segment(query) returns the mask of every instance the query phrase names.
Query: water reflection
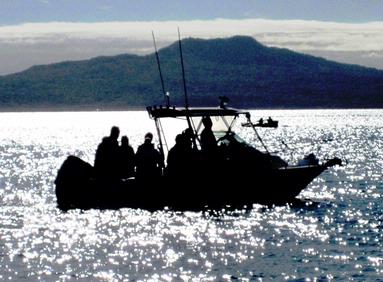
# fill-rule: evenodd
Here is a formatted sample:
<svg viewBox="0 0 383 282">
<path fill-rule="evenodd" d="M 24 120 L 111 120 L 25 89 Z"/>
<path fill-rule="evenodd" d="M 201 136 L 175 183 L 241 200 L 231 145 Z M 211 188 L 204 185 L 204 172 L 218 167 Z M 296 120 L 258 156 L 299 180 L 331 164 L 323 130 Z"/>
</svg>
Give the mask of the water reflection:
<svg viewBox="0 0 383 282">
<path fill-rule="evenodd" d="M 322 159 L 337 155 L 349 162 L 345 167 L 333 168 L 314 181 L 300 196 L 304 204 L 275 207 L 254 206 L 251 210 L 223 211 L 218 214 L 207 212 L 174 212 L 165 210 L 152 213 L 143 210 L 123 209 L 115 211 L 77 210 L 63 213 L 56 208 L 53 182 L 58 168 L 68 154 L 74 154 L 92 163 L 95 149 L 101 137 L 108 133 L 111 126 L 117 124 L 128 135 L 134 147 L 141 143 L 143 135 L 153 126 L 144 112 L 84 113 L 37 113 L 1 114 L 0 125 L 3 136 L 0 142 L 0 244 L 0 280 L 89 280 L 110 281 L 133 280 L 182 280 L 209 281 L 238 279 L 243 280 L 345 279 L 366 280 L 380 279 L 383 272 L 383 219 L 381 202 L 383 157 L 383 111 L 278 111 L 256 112 L 260 116 L 271 116 L 280 121 L 281 128 L 260 132 L 270 148 L 292 163 L 300 156 L 313 151 Z M 245 129 L 242 134 L 251 141 L 251 134 Z M 172 125 L 170 129 L 177 133 L 178 127 Z M 276 140 L 285 142 L 287 147 Z M 143 122 L 138 126 L 137 119 Z"/>
</svg>

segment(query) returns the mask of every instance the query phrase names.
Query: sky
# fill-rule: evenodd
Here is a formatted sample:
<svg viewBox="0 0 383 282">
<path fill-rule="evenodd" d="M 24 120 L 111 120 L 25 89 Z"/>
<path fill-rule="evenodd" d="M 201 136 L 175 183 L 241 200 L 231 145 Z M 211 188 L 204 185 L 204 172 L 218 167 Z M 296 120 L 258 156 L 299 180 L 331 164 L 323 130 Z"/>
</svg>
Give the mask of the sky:
<svg viewBox="0 0 383 282">
<path fill-rule="evenodd" d="M 280 47 L 333 60 L 383 69 L 383 0 L 209 0 L 152 0 L 80 0 L 0 0 L 0 75 L 18 72 L 37 64 L 47 64 L 61 61 L 86 59 L 102 55 L 113 55 L 125 53 L 146 54 L 153 52 L 151 32 L 155 32 L 158 46 L 163 47 L 170 44 L 177 39 L 177 27 L 180 27 L 182 37 L 216 38 L 237 35 L 248 35 L 268 46 Z"/>
</svg>

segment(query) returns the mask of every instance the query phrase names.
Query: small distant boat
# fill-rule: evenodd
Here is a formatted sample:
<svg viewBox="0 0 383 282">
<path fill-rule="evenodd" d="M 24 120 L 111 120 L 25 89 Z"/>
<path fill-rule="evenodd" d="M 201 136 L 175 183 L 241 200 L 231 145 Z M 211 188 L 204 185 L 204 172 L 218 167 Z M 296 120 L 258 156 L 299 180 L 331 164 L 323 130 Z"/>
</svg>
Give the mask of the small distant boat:
<svg viewBox="0 0 383 282">
<path fill-rule="evenodd" d="M 261 119 L 256 123 L 247 122 L 243 123 L 242 124 L 243 127 L 256 127 L 273 128 L 278 128 L 278 126 L 279 122 L 270 118 L 265 122 L 264 123 L 263 119 Z"/>
</svg>

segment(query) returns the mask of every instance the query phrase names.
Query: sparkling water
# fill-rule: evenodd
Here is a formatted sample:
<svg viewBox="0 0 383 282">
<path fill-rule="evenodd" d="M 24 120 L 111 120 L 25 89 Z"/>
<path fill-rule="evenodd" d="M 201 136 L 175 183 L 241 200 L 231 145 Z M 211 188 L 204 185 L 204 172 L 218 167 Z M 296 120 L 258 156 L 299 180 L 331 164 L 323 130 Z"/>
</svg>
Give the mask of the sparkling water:
<svg viewBox="0 0 383 282">
<path fill-rule="evenodd" d="M 0 280 L 21 281 L 64 281 L 68 280 L 83 281 L 218 281 L 321 280 L 377 280 L 383 278 L 383 204 L 381 199 L 383 191 L 383 110 L 271 110 L 267 111 L 252 111 L 255 120 L 269 116 L 279 121 L 279 129 L 259 129 L 259 133 L 270 150 L 292 164 L 297 163 L 298 159 L 312 152 L 322 161 L 335 156 L 340 157 L 346 165 L 331 168 L 320 175 L 299 196 L 303 204 L 272 207 L 254 205 L 252 210 L 184 212 L 163 210 L 151 213 L 141 209 L 95 210 L 61 212 L 56 206 L 54 180 L 60 166 L 68 155 L 76 155 L 92 164 L 97 145 L 114 124 L 119 126 L 123 135 L 127 135 L 135 149 L 142 143 L 144 134 L 149 131 L 156 133 L 153 122 L 145 112 L 110 112 L 0 113 Z M 169 149 L 173 145 L 175 135 L 187 127 L 184 120 L 163 123 Z M 262 149 L 250 128 L 235 128 L 245 140 Z M 191 193 L 180 188 L 180 197 Z"/>
</svg>

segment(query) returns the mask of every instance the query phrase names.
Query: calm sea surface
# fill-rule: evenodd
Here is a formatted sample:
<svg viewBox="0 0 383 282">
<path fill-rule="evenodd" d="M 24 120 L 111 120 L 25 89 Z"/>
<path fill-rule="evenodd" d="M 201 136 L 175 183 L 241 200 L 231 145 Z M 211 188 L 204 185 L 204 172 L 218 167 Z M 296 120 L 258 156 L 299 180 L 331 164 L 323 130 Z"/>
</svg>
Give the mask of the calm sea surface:
<svg viewBox="0 0 383 282">
<path fill-rule="evenodd" d="M 148 130 L 154 132 L 153 123 L 145 112 L 7 113 L 0 113 L 0 280 L 25 281 L 79 280 L 84 281 L 159 281 L 217 281 L 300 280 L 304 281 L 325 280 L 383 280 L 383 110 L 274 110 L 253 112 L 254 119 L 271 116 L 280 122 L 279 129 L 264 129 L 259 132 L 270 149 L 292 164 L 305 154 L 313 152 L 323 160 L 336 156 L 342 158 L 347 165 L 329 169 L 309 185 L 299 196 L 305 202 L 296 206 L 265 207 L 257 205 L 250 211 L 224 211 L 217 214 L 206 212 L 174 212 L 167 210 L 152 213 L 135 209 L 74 211 L 64 213 L 57 209 L 53 183 L 58 169 L 68 155 L 73 154 L 93 164 L 95 150 L 102 137 L 109 134 L 111 125 L 119 125 L 122 133 L 128 135 L 135 150 Z M 173 122 L 163 129 L 170 134 L 169 147 L 173 144 L 174 135 L 186 125 Z M 250 131 L 238 129 L 247 141 L 259 146 Z M 186 195 L 192 191 L 181 191 L 180 195 Z"/>
</svg>

